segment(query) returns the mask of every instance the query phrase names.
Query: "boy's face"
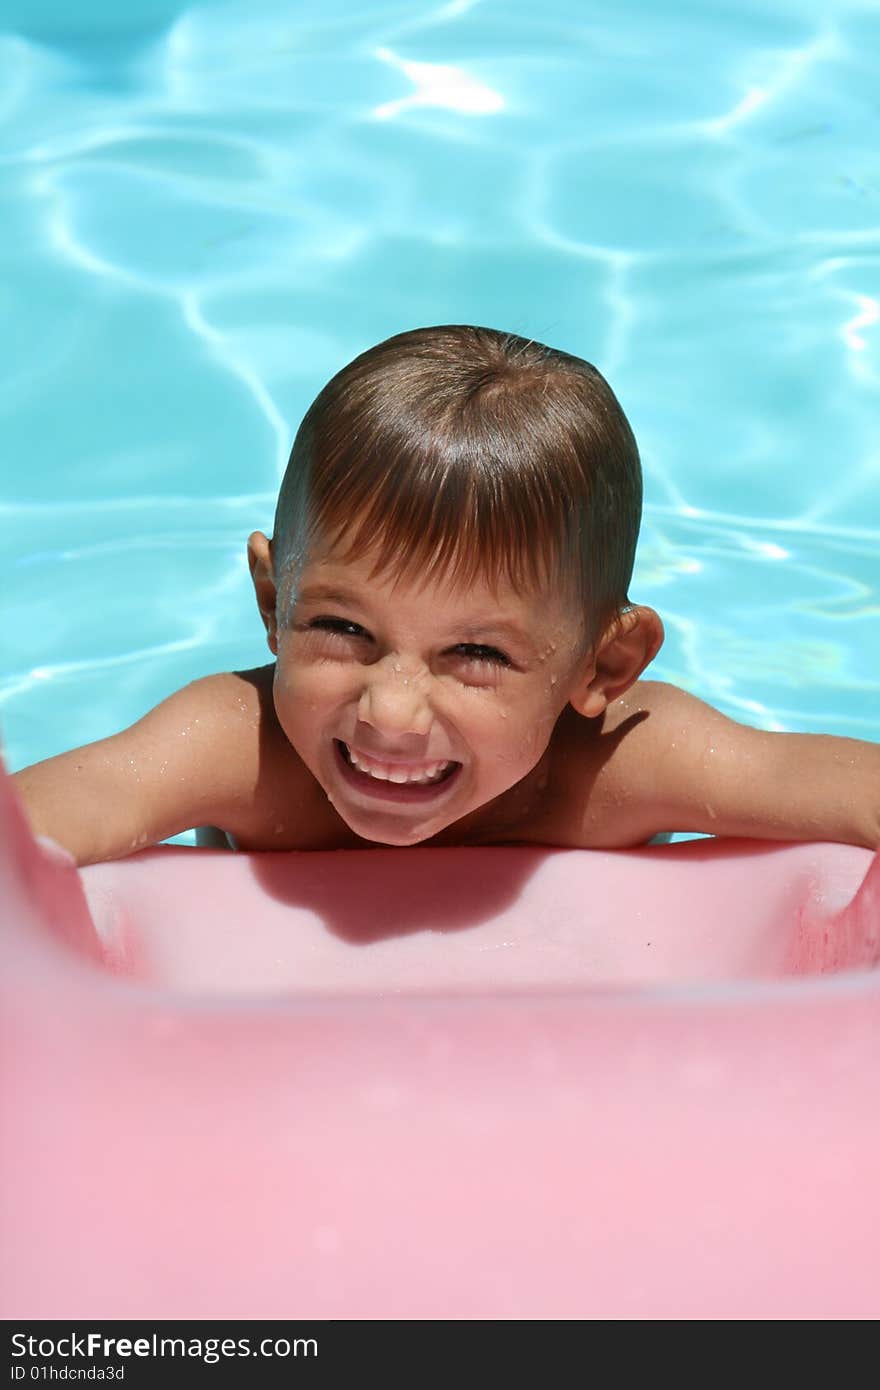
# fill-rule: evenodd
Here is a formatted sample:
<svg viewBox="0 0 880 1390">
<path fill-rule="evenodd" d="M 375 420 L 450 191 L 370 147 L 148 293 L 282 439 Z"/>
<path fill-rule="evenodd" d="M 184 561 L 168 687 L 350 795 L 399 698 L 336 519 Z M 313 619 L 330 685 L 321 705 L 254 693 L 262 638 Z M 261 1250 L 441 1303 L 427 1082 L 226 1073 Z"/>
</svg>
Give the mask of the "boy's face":
<svg viewBox="0 0 880 1390">
<path fill-rule="evenodd" d="M 349 828 L 366 840 L 399 847 L 422 842 L 507 791 L 536 767 L 548 745 L 553 728 L 585 668 L 578 618 L 560 600 L 542 593 L 524 597 L 506 586 L 496 594 L 482 581 L 463 592 L 432 581 L 415 587 L 401 581 L 368 578 L 375 557 L 344 563 L 330 547 L 309 556 L 286 622 L 278 630 L 274 700 L 283 731 Z M 401 779 L 413 774 L 431 779 L 419 785 Z M 395 781 L 369 775 L 370 771 L 392 773 Z M 359 756 L 363 771 L 350 764 L 349 753 Z"/>
</svg>

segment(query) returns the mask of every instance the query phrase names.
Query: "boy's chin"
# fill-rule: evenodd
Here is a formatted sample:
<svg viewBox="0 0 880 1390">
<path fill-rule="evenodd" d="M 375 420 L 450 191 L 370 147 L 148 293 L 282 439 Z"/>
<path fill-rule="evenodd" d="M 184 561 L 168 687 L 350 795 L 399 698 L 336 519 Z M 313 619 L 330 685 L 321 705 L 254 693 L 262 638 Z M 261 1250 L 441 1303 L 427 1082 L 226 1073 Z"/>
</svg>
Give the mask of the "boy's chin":
<svg viewBox="0 0 880 1390">
<path fill-rule="evenodd" d="M 346 821 L 350 828 L 362 839 L 378 846 L 402 848 L 416 845 L 429 839 L 445 827 L 441 825 L 425 829 L 415 827 L 409 832 L 402 828 L 400 832 L 377 832 L 375 826 L 371 826 L 368 831 L 359 828 Z"/>
<path fill-rule="evenodd" d="M 336 802 L 334 807 L 341 818 L 352 832 L 364 841 L 377 846 L 403 848 L 412 846 L 429 840 L 443 831 L 453 821 L 434 823 L 427 825 L 414 823 L 410 826 L 402 821 L 397 825 L 384 827 L 378 823 L 375 815 L 366 816 L 362 819 L 355 815 L 346 815 Z"/>
</svg>

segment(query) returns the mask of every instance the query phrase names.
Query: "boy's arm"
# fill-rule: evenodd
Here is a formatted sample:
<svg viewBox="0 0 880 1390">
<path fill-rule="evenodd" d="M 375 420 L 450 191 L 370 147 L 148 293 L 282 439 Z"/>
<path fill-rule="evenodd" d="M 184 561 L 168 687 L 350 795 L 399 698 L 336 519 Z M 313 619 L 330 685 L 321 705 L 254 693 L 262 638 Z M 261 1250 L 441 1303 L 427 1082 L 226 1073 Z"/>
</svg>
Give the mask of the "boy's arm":
<svg viewBox="0 0 880 1390">
<path fill-rule="evenodd" d="M 50 836 L 70 852 L 80 865 L 118 858 L 204 822 L 227 819 L 245 799 L 256 778 L 257 753 L 252 688 L 233 674 L 206 676 L 172 695 L 131 726 L 116 735 L 32 765 L 13 775 L 34 833 Z"/>
<path fill-rule="evenodd" d="M 665 830 L 785 840 L 837 841 L 876 849 L 880 843 L 880 744 L 829 735 L 768 732 L 741 725 L 692 695 L 664 682 L 643 681 L 608 708 L 602 730 L 614 739 L 614 750 L 604 769 L 613 799 L 615 788 L 624 794 L 628 823 L 637 841 Z"/>
</svg>

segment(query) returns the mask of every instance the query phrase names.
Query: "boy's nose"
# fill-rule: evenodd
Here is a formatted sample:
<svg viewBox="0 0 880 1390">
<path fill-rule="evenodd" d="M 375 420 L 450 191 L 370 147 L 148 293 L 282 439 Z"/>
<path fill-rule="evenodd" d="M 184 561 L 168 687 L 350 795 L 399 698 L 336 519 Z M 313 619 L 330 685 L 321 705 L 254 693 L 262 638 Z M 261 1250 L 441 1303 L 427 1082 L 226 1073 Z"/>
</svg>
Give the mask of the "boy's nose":
<svg viewBox="0 0 880 1390">
<path fill-rule="evenodd" d="M 375 664 L 369 671 L 359 703 L 358 718 L 391 737 L 407 733 L 426 735 L 430 729 L 432 716 L 428 694 L 430 682 L 427 670 L 411 664 L 405 665 L 400 659 L 391 656 Z"/>
</svg>

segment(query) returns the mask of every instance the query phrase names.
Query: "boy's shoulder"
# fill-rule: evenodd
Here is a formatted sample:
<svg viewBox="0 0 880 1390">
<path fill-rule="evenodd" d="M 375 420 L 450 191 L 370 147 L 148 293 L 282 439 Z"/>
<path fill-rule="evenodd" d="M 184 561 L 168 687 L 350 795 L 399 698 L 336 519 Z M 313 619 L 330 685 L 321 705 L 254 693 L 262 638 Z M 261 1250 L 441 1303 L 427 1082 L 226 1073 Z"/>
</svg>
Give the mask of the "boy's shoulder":
<svg viewBox="0 0 880 1390">
<path fill-rule="evenodd" d="M 249 671 L 225 673 L 199 678 L 170 695 L 128 727 L 108 737 L 33 764 L 15 774 L 16 787 L 36 833 L 48 835 L 69 850 L 80 865 L 115 858 L 202 824 L 252 825 L 266 770 L 280 761 L 273 729 L 272 666 Z M 264 756 L 268 739 L 271 754 Z"/>
<path fill-rule="evenodd" d="M 221 672 L 198 678 L 169 695 L 127 731 L 128 736 L 138 735 L 143 741 L 185 739 L 203 755 L 225 749 L 224 764 L 228 770 L 247 776 L 245 769 L 253 769 L 258 752 L 259 737 L 271 699 L 273 665 L 252 670 Z"/>
<path fill-rule="evenodd" d="M 143 770 L 149 769 L 167 783 L 169 773 L 187 793 L 184 817 L 190 825 L 205 822 L 225 823 L 251 817 L 254 794 L 262 776 L 265 738 L 270 737 L 274 708 L 272 697 L 274 664 L 249 670 L 220 672 L 201 677 L 174 692 L 118 737 Z"/>
<path fill-rule="evenodd" d="M 720 744 L 767 737 L 759 732 L 734 723 L 718 710 L 670 683 L 648 680 L 636 682 L 625 695 L 610 703 L 600 718 L 585 719 L 568 706 L 554 732 L 553 769 L 554 806 L 548 808 L 549 823 L 541 828 L 541 840 L 583 848 L 630 848 L 647 843 L 658 832 L 698 828 L 677 823 L 681 816 L 678 794 L 692 801 L 703 795 L 702 770 L 711 775 L 711 755 Z"/>
<path fill-rule="evenodd" d="M 258 714 L 267 696 L 271 694 L 274 664 L 247 670 L 219 672 L 200 677 L 181 687 L 154 709 L 170 707 L 171 701 L 181 711 L 190 706 L 196 717 L 237 721 Z"/>
<path fill-rule="evenodd" d="M 339 820 L 324 793 L 281 728 L 275 709 L 273 691 L 275 662 L 256 668 L 207 676 L 188 689 L 211 730 L 211 742 L 218 760 L 223 761 L 222 792 L 209 819 L 225 831 L 233 844 L 241 850 L 297 850 L 335 848 L 350 842 L 359 843 L 358 838 L 336 824 Z"/>
<path fill-rule="evenodd" d="M 580 719 L 570 707 L 558 726 L 560 738 L 555 754 L 556 813 L 552 825 L 542 828 L 541 841 L 587 848 L 629 848 L 644 844 L 662 831 L 700 832 L 713 835 L 786 840 L 825 839 L 874 847 L 880 834 L 876 797 L 880 752 L 875 745 L 841 737 L 769 731 L 742 724 L 683 689 L 660 681 L 639 681 L 596 720 Z"/>
<path fill-rule="evenodd" d="M 218 794 L 214 817 L 242 848 L 283 848 L 292 833 L 294 842 L 298 841 L 297 829 L 285 824 L 284 834 L 278 828 L 280 818 L 289 822 L 289 807 L 300 805 L 311 778 L 277 721 L 273 695 L 275 662 L 257 668 L 218 673 L 197 680 L 175 697 L 191 703 L 194 715 L 205 727 L 205 747 L 213 751 L 216 772 L 205 772 L 216 780 Z"/>
<path fill-rule="evenodd" d="M 125 742 L 122 750 L 137 761 L 143 775 L 147 767 L 167 785 L 169 774 L 185 792 L 185 808 L 180 808 L 188 826 L 209 823 L 221 826 L 235 837 L 263 839 L 266 821 L 275 813 L 276 787 L 295 786 L 302 763 L 279 728 L 273 701 L 274 662 L 257 668 L 214 673 L 194 680 L 162 701 L 120 737 Z"/>
</svg>

